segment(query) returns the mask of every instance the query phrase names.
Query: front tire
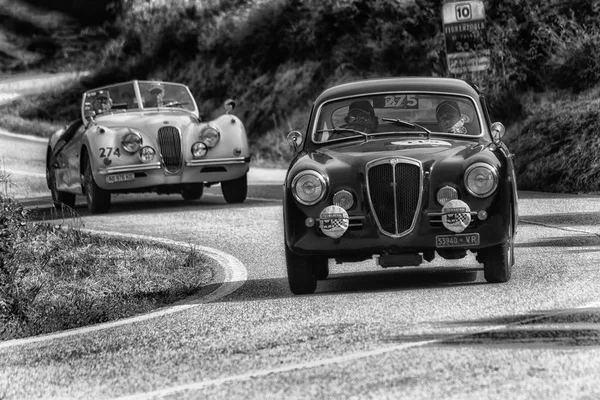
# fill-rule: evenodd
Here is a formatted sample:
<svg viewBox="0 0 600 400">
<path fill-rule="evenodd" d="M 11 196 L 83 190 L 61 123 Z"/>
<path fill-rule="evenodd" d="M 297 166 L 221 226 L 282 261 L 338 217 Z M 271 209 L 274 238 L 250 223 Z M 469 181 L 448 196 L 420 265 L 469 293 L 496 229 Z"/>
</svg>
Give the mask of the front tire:
<svg viewBox="0 0 600 400">
<path fill-rule="evenodd" d="M 510 280 L 512 271 L 512 267 L 514 264 L 514 243 L 513 222 L 513 218 L 512 205 L 509 216 L 508 237 L 506 241 L 500 245 L 485 249 L 483 260 L 484 266 L 484 276 L 486 281 L 490 283 L 503 283 Z"/>
<path fill-rule="evenodd" d="M 76 201 L 76 194 L 60 191 L 57 188 L 55 173 L 55 167 L 51 166 L 46 171 L 52 198 L 53 204 L 56 209 L 61 209 L 65 206 L 70 208 L 74 208 Z"/>
<path fill-rule="evenodd" d="M 110 192 L 103 189 L 97 185 L 93 177 L 91 163 L 88 157 L 86 161 L 86 165 L 84 174 L 85 192 L 88 210 L 93 214 L 107 213 L 111 203 L 111 196 Z"/>
<path fill-rule="evenodd" d="M 289 286 L 293 294 L 297 295 L 308 294 L 313 294 L 316 289 L 317 280 L 315 272 L 315 257 L 295 255 L 285 244 L 285 249 L 287 272 Z"/>
<path fill-rule="evenodd" d="M 233 180 L 221 182 L 221 187 L 223 195 L 227 203 L 242 203 L 246 200 L 248 186 L 247 181 L 247 174 L 245 174 L 241 177 Z"/>
</svg>

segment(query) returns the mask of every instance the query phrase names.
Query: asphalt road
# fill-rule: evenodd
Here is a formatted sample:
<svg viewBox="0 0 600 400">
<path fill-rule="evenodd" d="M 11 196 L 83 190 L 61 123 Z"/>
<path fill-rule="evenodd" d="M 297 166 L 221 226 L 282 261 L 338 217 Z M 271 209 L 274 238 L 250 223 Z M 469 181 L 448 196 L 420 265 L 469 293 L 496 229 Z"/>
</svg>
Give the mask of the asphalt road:
<svg viewBox="0 0 600 400">
<path fill-rule="evenodd" d="M 91 216 L 83 205 L 76 208 L 86 229 L 150 236 L 213 249 L 221 255 L 223 269 L 218 275 L 225 285 L 218 281 L 203 293 L 205 297 L 136 319 L 32 340 L 0 343 L 0 398 L 178 398 L 269 399 L 294 398 L 529 399 L 600 398 L 600 284 L 598 268 L 600 245 L 600 196 L 520 193 L 521 222 L 516 239 L 516 263 L 511 281 L 505 284 L 486 284 L 474 257 L 456 261 L 438 260 L 418 268 L 383 270 L 371 263 L 333 265 L 330 279 L 319 282 L 315 296 L 293 296 L 287 286 L 284 261 L 280 171 L 256 170 L 251 177 L 251 198 L 242 205 L 226 205 L 217 187 L 197 202 L 188 203 L 175 196 L 118 196 L 110 214 Z M 15 178 L 43 179 L 37 160 L 25 163 L 9 158 L 4 149 L 17 152 L 18 142 L 0 135 L 0 155 Z M 24 142 L 33 155 L 38 153 L 35 142 Z"/>
</svg>

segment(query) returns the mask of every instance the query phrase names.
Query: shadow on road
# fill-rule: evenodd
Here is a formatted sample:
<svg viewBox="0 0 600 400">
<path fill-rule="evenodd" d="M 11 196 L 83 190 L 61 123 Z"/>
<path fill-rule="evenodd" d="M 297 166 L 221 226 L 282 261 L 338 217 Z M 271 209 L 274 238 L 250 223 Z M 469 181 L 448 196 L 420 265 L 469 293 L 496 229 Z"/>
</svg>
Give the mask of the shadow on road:
<svg viewBox="0 0 600 400">
<path fill-rule="evenodd" d="M 546 238 L 542 238 L 538 241 L 519 243 L 515 243 L 515 248 L 547 247 L 577 247 L 600 246 L 600 237 L 593 235 L 579 235 L 577 236 L 563 236 Z"/>
<path fill-rule="evenodd" d="M 396 269 L 350 273 L 331 274 L 326 280 L 318 282 L 316 292 L 312 295 L 294 296 L 289 289 L 287 278 L 257 279 L 250 279 L 237 291 L 231 295 L 219 300 L 223 302 L 258 301 L 270 299 L 293 298 L 307 298 L 317 296 L 333 296 L 351 293 L 395 292 L 416 290 L 439 289 L 445 287 L 467 286 L 485 284 L 484 282 L 476 282 L 478 268 L 470 268 L 450 269 L 446 267 L 414 270 L 416 269 Z"/>
</svg>

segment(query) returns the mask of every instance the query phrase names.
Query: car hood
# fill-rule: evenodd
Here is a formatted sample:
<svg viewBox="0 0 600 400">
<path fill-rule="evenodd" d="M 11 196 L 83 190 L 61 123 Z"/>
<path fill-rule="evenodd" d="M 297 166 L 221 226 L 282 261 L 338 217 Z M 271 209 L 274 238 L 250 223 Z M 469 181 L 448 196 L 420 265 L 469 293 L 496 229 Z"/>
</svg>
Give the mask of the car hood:
<svg viewBox="0 0 600 400">
<path fill-rule="evenodd" d="M 97 123 L 101 126 L 112 128 L 127 127 L 137 129 L 147 133 L 155 132 L 161 127 L 166 125 L 179 127 L 183 132 L 190 125 L 199 122 L 192 114 L 185 112 L 158 112 L 149 110 L 147 111 L 108 115 L 97 119 Z"/>
<path fill-rule="evenodd" d="M 406 137 L 396 138 L 380 139 L 359 142 L 343 143 L 321 148 L 308 156 L 317 162 L 324 164 L 340 163 L 353 165 L 358 164 L 364 165 L 372 160 L 389 157 L 405 157 L 418 160 L 424 164 L 441 160 L 453 159 L 460 162 L 482 151 L 484 147 L 480 141 L 440 138 Z"/>
</svg>

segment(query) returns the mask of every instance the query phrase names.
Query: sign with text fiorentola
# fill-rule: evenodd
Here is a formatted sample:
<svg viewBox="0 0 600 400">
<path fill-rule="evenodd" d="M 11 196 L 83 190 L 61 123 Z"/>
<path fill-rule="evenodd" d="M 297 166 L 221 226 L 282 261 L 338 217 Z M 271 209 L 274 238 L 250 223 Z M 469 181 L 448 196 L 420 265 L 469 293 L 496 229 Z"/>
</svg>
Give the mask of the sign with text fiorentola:
<svg viewBox="0 0 600 400">
<path fill-rule="evenodd" d="M 449 72 L 458 74 L 484 70 L 488 68 L 490 63 L 490 51 L 486 48 L 485 37 L 485 8 L 482 0 L 471 0 L 465 1 L 447 0 L 442 7 L 442 15 L 446 46 L 447 63 Z"/>
</svg>

